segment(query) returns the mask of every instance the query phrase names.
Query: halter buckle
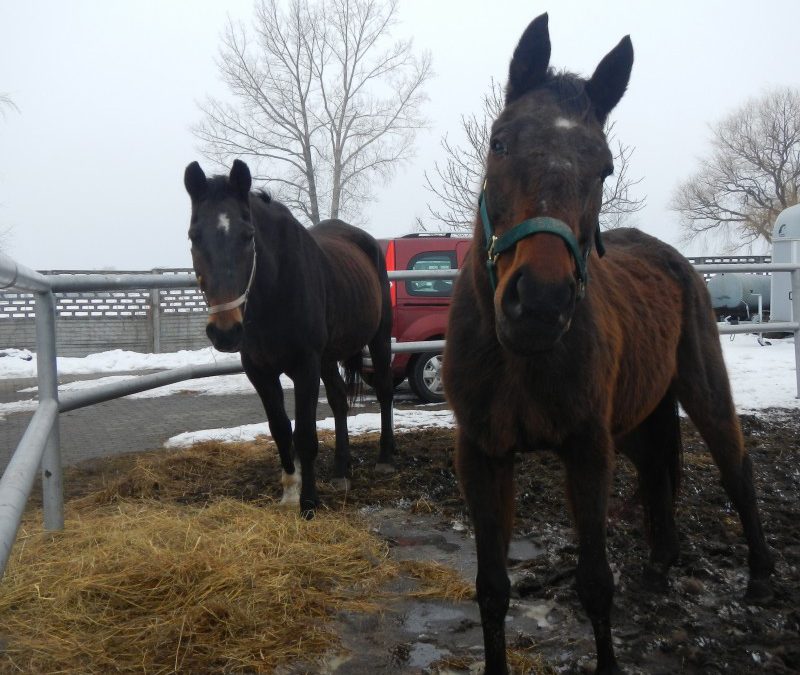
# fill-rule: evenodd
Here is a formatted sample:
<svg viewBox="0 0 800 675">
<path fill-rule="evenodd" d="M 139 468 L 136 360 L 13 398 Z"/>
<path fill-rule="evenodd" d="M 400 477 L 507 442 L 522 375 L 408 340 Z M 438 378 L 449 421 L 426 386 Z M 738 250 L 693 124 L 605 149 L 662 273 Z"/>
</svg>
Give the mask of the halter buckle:
<svg viewBox="0 0 800 675">
<path fill-rule="evenodd" d="M 495 265 L 500 253 L 495 253 L 495 245 L 498 240 L 498 236 L 492 234 L 487 251 L 488 258 L 488 262 L 491 262 L 492 265 Z"/>
</svg>

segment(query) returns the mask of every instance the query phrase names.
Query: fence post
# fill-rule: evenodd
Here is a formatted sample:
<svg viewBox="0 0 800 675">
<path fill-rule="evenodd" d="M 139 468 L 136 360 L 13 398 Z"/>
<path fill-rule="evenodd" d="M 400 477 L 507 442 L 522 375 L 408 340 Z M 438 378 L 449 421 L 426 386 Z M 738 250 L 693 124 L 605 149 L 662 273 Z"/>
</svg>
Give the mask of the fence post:
<svg viewBox="0 0 800 675">
<path fill-rule="evenodd" d="M 150 298 L 151 314 L 151 325 L 153 337 L 152 342 L 152 351 L 155 355 L 161 353 L 160 336 L 161 331 L 160 322 L 160 289 L 155 288 L 151 290 Z"/>
<path fill-rule="evenodd" d="M 58 386 L 56 336 L 55 330 L 56 308 L 55 298 L 52 290 L 36 293 L 36 319 L 37 367 L 39 402 L 52 401 L 58 406 Z M 59 420 L 57 414 L 45 444 L 40 466 L 42 479 L 44 522 L 45 530 L 63 530 L 64 524 L 62 467 L 61 462 Z"/>
<path fill-rule="evenodd" d="M 796 323 L 800 322 L 800 269 L 796 269 L 791 272 L 791 284 L 792 290 L 791 294 L 792 302 L 792 316 L 791 320 Z M 796 398 L 800 398 L 800 326 L 794 330 L 794 345 L 795 359 L 796 381 Z"/>
</svg>

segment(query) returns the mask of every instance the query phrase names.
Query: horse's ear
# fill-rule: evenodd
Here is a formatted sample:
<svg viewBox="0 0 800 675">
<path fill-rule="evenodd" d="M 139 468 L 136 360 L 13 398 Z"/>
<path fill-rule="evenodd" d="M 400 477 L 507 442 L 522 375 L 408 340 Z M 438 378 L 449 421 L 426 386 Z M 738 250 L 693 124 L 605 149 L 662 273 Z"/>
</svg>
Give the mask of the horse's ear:
<svg viewBox="0 0 800 675">
<path fill-rule="evenodd" d="M 236 159 L 233 163 L 229 177 L 229 182 L 234 191 L 243 199 L 247 199 L 249 194 L 252 182 L 250 170 L 247 165 L 243 161 Z"/>
<path fill-rule="evenodd" d="M 194 161 L 186 167 L 184 177 L 184 184 L 187 191 L 191 198 L 195 201 L 199 201 L 204 195 L 207 189 L 207 179 L 205 174 L 197 161 Z"/>
<path fill-rule="evenodd" d="M 547 73 L 550 59 L 551 49 L 548 26 L 548 14 L 544 13 L 532 21 L 523 34 L 514 52 L 509 69 L 509 78 L 506 90 L 506 104 L 510 103 L 543 82 Z"/>
<path fill-rule="evenodd" d="M 593 104 L 597 117 L 601 123 L 604 123 L 609 113 L 617 104 L 624 94 L 628 84 L 633 63 L 633 47 L 629 36 L 625 36 L 614 49 L 603 58 L 586 86 L 586 92 Z"/>
</svg>

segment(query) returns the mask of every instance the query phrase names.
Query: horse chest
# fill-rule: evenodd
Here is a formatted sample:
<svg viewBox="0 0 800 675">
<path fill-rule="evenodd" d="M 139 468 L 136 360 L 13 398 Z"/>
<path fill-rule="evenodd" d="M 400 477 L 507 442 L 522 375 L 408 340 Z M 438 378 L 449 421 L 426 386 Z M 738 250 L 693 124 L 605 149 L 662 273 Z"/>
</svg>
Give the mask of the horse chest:
<svg viewBox="0 0 800 675">
<path fill-rule="evenodd" d="M 502 455 L 512 451 L 526 451 L 558 448 L 573 431 L 578 416 L 569 414 L 575 407 L 562 393 L 544 383 L 539 383 L 539 386 L 519 386 L 496 391 L 491 404 L 487 427 L 487 437 L 491 439 L 490 444 L 492 454 Z"/>
</svg>

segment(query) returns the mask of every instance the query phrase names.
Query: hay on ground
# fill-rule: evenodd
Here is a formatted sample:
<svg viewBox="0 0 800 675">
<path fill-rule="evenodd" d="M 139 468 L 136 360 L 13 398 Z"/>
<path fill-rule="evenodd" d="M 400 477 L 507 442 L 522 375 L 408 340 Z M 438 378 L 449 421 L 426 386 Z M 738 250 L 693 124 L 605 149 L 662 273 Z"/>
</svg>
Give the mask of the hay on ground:
<svg viewBox="0 0 800 675">
<path fill-rule="evenodd" d="M 0 590 L 0 639 L 6 644 L 0 662 L 2 671 L 42 672 L 69 671 L 205 672 L 209 670 L 267 672 L 299 658 L 308 659 L 328 652 L 337 640 L 324 621 L 338 611 L 375 611 L 382 584 L 403 572 L 388 556 L 387 544 L 375 537 L 354 515 L 321 513 L 312 521 L 304 521 L 292 510 L 222 499 L 201 507 L 118 498 L 110 504 L 84 499 L 80 508 L 71 505 L 64 533 L 44 534 L 31 529 L 41 516 L 34 513 L 25 523 Z M 412 574 L 422 582 L 420 592 L 435 595 L 436 579 L 448 576 L 438 568 L 427 574 L 420 563 Z M 452 593 L 453 579 L 438 595 Z"/>
</svg>

